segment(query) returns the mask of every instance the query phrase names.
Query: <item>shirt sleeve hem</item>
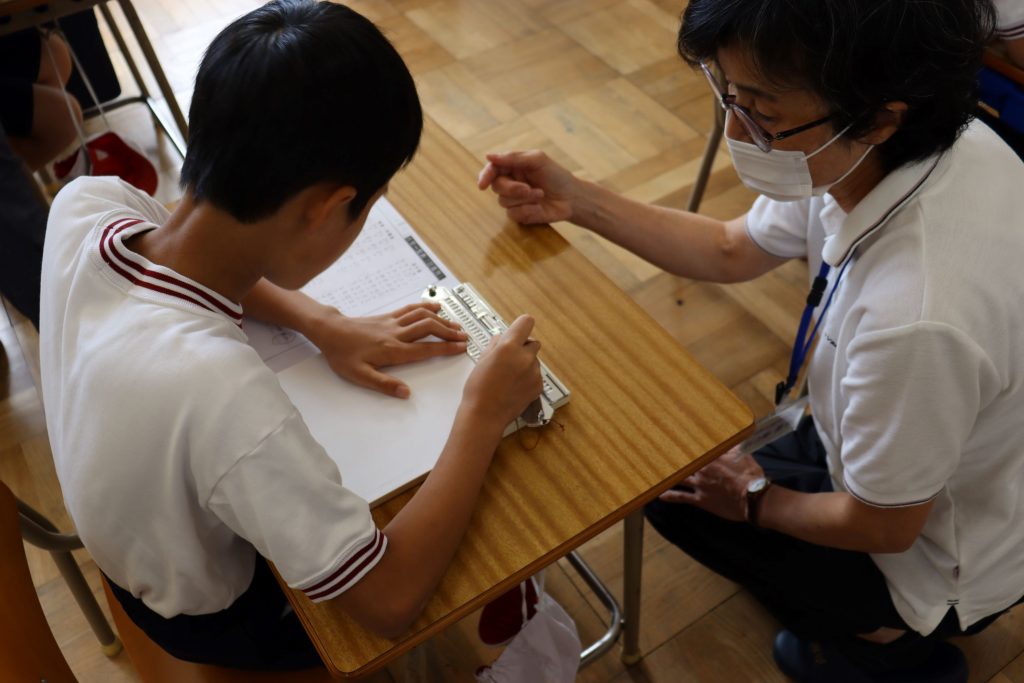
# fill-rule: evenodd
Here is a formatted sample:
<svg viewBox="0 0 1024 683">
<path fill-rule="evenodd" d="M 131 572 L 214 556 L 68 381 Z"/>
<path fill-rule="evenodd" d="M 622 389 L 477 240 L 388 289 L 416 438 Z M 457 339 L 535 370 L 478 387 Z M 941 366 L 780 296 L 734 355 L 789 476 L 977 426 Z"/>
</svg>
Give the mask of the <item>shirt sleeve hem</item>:
<svg viewBox="0 0 1024 683">
<path fill-rule="evenodd" d="M 291 586 L 302 592 L 314 603 L 321 602 L 335 598 L 353 586 L 378 564 L 383 557 L 388 543 L 387 538 L 380 530 L 375 528 L 372 537 L 345 558 L 340 559 L 336 565 L 327 571 L 327 577 L 307 586 Z"/>
<path fill-rule="evenodd" d="M 748 237 L 755 246 L 765 253 L 775 258 L 788 259 L 799 258 L 803 255 L 780 254 L 767 248 L 758 241 L 750 227 L 749 216 L 744 217 L 744 228 Z"/>
<path fill-rule="evenodd" d="M 994 32 L 997 38 L 1005 40 L 1011 40 L 1024 37 L 1024 22 L 1013 22 L 1015 23 L 1005 26 L 1000 27 Z"/>
<path fill-rule="evenodd" d="M 888 496 L 874 492 L 870 492 L 852 483 L 844 472 L 843 482 L 848 493 L 861 502 L 872 507 L 881 508 L 899 508 L 912 507 L 924 504 L 932 500 L 938 496 L 942 489 L 928 495 L 920 491 L 917 495 L 901 494 L 899 502 L 884 501 Z"/>
</svg>

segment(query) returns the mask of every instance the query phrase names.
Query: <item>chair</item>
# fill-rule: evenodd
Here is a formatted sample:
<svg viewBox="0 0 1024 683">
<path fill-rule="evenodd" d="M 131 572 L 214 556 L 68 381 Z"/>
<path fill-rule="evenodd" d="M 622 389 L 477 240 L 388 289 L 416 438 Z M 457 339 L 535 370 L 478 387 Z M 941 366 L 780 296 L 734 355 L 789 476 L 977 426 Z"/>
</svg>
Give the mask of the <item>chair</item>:
<svg viewBox="0 0 1024 683">
<path fill-rule="evenodd" d="M 0 680 L 33 683 L 40 680 L 49 683 L 78 683 L 54 637 L 41 607 L 25 555 L 21 528 L 25 519 L 19 507 L 28 507 L 21 504 L 6 485 L 0 482 L 0 567 L 0 582 L 4 587 L 4 609 L 0 610 Z M 113 596 L 104 579 L 103 585 L 116 627 L 143 683 L 326 683 L 331 680 L 326 670 L 281 673 L 244 671 L 184 662 L 168 654 L 146 636 L 130 619 Z M 118 651 L 121 644 L 111 635 Z"/>
<path fill-rule="evenodd" d="M 694 212 L 698 211 L 705 192 L 715 158 L 724 133 L 725 113 L 720 102 L 712 97 L 712 104 L 714 111 L 714 124 L 708 138 L 702 158 L 702 162 L 688 200 L 687 211 Z M 720 71 L 716 65 L 715 70 L 716 77 L 722 78 Z"/>
<path fill-rule="evenodd" d="M 111 629 L 81 571 L 71 552 L 84 547 L 77 535 L 60 533 L 51 521 L 15 496 L 16 506 L 19 514 L 20 530 L 23 540 L 39 548 L 49 552 L 73 597 L 83 613 L 101 646 L 103 653 L 109 657 L 116 656 L 121 650 L 121 644 Z"/>
<path fill-rule="evenodd" d="M 0 558 L 0 580 L 4 588 L 4 608 L 0 612 L 0 679 L 7 681 L 46 681 L 50 683 L 76 683 L 76 679 L 54 638 L 41 607 L 28 566 L 19 525 L 20 521 L 16 499 L 7 486 L 0 482 Z"/>
</svg>

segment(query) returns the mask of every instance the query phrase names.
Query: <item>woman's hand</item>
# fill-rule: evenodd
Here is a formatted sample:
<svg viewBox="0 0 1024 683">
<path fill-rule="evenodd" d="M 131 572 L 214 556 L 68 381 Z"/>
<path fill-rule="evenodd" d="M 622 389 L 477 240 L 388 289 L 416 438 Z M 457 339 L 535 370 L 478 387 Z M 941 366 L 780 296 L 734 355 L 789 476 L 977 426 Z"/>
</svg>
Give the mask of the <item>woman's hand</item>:
<svg viewBox="0 0 1024 683">
<path fill-rule="evenodd" d="M 498 195 L 498 201 L 511 219 L 523 224 L 549 223 L 564 220 L 573 220 L 573 197 L 576 192 L 577 179 L 565 169 L 538 150 L 531 150 L 486 155 L 488 162 L 481 171 L 478 178 L 478 188 L 483 190 L 489 187 Z"/>
<path fill-rule="evenodd" d="M 731 521 L 746 521 L 746 492 L 750 482 L 764 475 L 764 471 L 750 454 L 739 454 L 736 448 L 709 463 L 699 471 L 683 480 L 674 488 L 662 494 L 659 499 L 667 502 L 689 504 Z"/>
<path fill-rule="evenodd" d="M 409 398 L 410 388 L 398 379 L 381 371 L 381 368 L 415 362 L 439 356 L 453 355 L 465 352 L 467 336 L 458 325 L 440 318 L 436 313 L 441 309 L 435 302 L 409 305 L 391 313 L 371 317 L 351 318 L 343 316 L 335 310 L 320 321 L 314 330 L 306 332 L 306 336 L 321 350 L 332 370 L 341 377 L 358 385 L 398 398 Z M 438 337 L 441 341 L 419 341 L 430 336 Z"/>
</svg>

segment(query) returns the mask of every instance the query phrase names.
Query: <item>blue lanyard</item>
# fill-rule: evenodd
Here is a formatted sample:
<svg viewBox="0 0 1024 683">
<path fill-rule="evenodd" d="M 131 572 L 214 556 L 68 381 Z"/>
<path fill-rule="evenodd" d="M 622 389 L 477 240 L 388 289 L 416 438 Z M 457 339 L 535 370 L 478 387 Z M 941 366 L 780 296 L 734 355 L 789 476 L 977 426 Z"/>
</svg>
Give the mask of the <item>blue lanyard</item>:
<svg viewBox="0 0 1024 683">
<path fill-rule="evenodd" d="M 814 280 L 806 301 L 806 305 L 799 325 L 791 356 L 789 370 L 786 380 L 778 383 L 776 387 L 775 402 L 778 406 L 795 384 L 799 373 L 813 344 L 821 324 L 829 308 L 838 285 L 847 266 L 852 259 L 848 258 L 840 270 L 830 291 L 824 307 L 808 337 L 808 333 L 814 309 L 818 306 L 827 285 L 827 278 L 831 268 L 827 263 L 823 262 L 818 274 Z"/>
</svg>

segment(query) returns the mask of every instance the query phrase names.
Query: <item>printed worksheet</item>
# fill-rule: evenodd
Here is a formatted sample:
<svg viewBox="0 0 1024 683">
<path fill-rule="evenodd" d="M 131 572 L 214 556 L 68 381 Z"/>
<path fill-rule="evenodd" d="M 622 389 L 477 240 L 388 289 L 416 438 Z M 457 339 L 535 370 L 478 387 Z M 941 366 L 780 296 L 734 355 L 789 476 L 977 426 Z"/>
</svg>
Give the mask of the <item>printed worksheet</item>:
<svg viewBox="0 0 1024 683">
<path fill-rule="evenodd" d="M 302 291 L 320 302 L 334 306 L 347 316 L 363 316 L 381 314 L 421 300 L 421 294 L 429 285 L 441 283 L 452 288 L 458 284 L 447 269 L 388 200 L 383 196 L 372 208 L 362 233 L 342 257 L 304 287 Z M 302 335 L 287 328 L 271 326 L 247 319 L 243 324 L 250 343 L 273 370 L 279 372 L 317 353 L 315 347 Z"/>
<path fill-rule="evenodd" d="M 302 415 L 310 431 L 338 467 L 347 488 L 373 503 L 380 502 L 422 479 L 431 470 L 445 444 L 461 399 L 462 387 L 475 365 L 466 353 L 386 369 L 410 386 L 411 396 L 404 401 L 353 385 L 334 374 L 318 350 L 296 331 L 246 320 L 243 325 L 252 345 L 276 374 L 282 387 Z M 339 260 L 302 289 L 313 298 L 338 308 L 345 316 L 379 315 L 421 300 L 422 291 L 437 282 L 453 288 L 458 282 L 393 206 L 384 197 L 376 203 L 359 238 Z"/>
</svg>

